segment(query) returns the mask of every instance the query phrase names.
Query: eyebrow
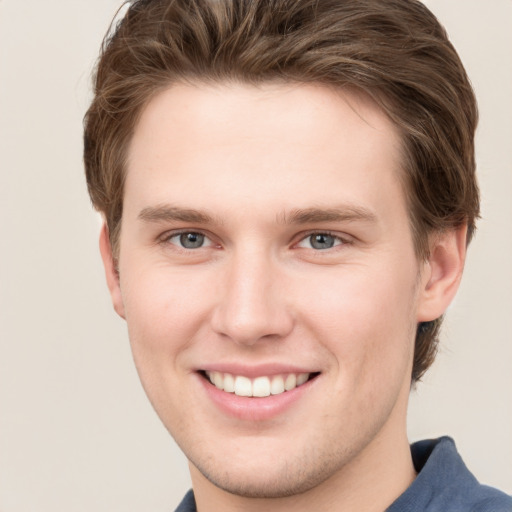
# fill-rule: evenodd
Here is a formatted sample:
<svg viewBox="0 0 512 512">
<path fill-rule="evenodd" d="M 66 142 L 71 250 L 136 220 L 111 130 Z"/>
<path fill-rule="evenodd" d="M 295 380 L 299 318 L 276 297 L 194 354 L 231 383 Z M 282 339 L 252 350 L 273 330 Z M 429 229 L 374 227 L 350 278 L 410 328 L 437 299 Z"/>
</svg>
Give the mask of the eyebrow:
<svg viewBox="0 0 512 512">
<path fill-rule="evenodd" d="M 318 208 L 296 209 L 292 210 L 289 214 L 284 214 L 283 222 L 289 224 L 301 224 L 327 222 L 344 222 L 361 221 L 374 224 L 377 220 L 377 216 L 370 210 L 360 206 L 348 205 L 343 207 L 331 208 Z"/>
<path fill-rule="evenodd" d="M 278 222 L 285 224 L 296 225 L 326 222 L 347 222 L 360 221 L 369 223 L 373 223 L 377 221 L 376 215 L 371 211 L 361 206 L 347 205 L 347 206 L 332 208 L 318 208 L 294 209 L 289 212 L 284 212 L 278 216 Z M 202 224 L 215 224 L 220 225 L 222 222 L 206 211 L 188 208 L 183 208 L 170 205 L 159 205 L 152 207 L 146 207 L 139 213 L 138 218 L 146 222 L 170 222 L 177 221 Z"/>
<path fill-rule="evenodd" d="M 194 223 L 211 224 L 215 223 L 214 217 L 204 211 L 201 211 L 194 209 L 175 207 L 170 205 L 161 205 L 154 207 L 146 207 L 139 213 L 138 218 L 147 222 L 167 222 L 178 221 Z"/>
</svg>

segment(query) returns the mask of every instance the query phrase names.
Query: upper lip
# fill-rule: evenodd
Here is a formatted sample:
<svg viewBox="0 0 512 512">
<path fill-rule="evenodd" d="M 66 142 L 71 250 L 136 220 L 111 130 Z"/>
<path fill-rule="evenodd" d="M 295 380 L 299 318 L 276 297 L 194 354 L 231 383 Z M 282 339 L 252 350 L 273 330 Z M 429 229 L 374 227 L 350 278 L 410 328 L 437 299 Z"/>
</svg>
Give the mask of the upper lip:
<svg viewBox="0 0 512 512">
<path fill-rule="evenodd" d="M 223 373 L 228 373 L 237 376 L 244 376 L 250 378 L 255 378 L 261 376 L 271 376 L 285 374 L 319 373 L 318 369 L 309 368 L 302 366 L 278 363 L 271 363 L 255 365 L 251 365 L 235 363 L 234 364 L 224 363 L 215 364 L 211 363 L 198 368 L 198 371 L 211 372 L 215 371 Z"/>
</svg>

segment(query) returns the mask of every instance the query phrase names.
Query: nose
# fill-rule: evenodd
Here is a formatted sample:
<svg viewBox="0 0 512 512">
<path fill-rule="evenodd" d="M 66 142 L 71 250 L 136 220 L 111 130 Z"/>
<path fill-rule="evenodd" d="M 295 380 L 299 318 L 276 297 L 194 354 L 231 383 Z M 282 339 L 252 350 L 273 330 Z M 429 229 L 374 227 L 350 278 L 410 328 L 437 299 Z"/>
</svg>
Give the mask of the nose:
<svg viewBox="0 0 512 512">
<path fill-rule="evenodd" d="M 212 328 L 216 333 L 229 338 L 237 344 L 249 346 L 261 340 L 280 339 L 290 333 L 293 328 L 293 317 L 286 291 L 278 264 L 272 261 L 271 257 L 260 251 L 256 252 L 235 255 L 230 261 L 220 279 L 220 291 L 215 309 L 212 315 Z"/>
</svg>

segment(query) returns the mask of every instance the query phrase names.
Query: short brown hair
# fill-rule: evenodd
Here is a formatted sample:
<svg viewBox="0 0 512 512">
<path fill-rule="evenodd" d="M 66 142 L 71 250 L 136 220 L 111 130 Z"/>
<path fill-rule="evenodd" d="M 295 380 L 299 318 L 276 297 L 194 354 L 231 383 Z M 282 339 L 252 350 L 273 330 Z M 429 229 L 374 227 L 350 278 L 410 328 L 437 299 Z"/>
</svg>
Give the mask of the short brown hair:
<svg viewBox="0 0 512 512">
<path fill-rule="evenodd" d="M 214 82 L 236 81 L 254 84 L 275 80 L 302 83 L 321 83 L 336 87 L 354 87 L 373 97 L 396 125 L 402 138 L 404 187 L 410 210 L 410 222 L 418 258 L 428 257 L 429 234 L 467 224 L 469 243 L 479 211 L 479 194 L 475 176 L 474 137 L 478 115 L 475 98 L 461 61 L 435 16 L 418 0 L 137 0 L 131 3 L 125 16 L 104 40 L 95 76 L 94 99 L 85 117 L 84 156 L 88 187 L 93 205 L 105 215 L 115 255 L 117 251 L 123 208 L 122 203 L 126 153 L 138 118 L 144 107 L 157 92 L 177 82 Z M 412 380 L 418 380 L 434 360 L 441 318 L 418 325 Z"/>
</svg>

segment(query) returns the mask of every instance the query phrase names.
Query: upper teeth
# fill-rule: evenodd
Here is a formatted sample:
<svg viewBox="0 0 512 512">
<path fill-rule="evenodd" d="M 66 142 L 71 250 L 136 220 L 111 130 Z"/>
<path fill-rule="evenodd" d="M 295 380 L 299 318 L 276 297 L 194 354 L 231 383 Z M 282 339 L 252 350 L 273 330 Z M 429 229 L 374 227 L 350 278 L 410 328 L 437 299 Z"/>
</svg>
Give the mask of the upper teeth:
<svg viewBox="0 0 512 512">
<path fill-rule="evenodd" d="M 305 383 L 309 378 L 310 374 L 308 373 L 277 375 L 271 377 L 265 376 L 261 376 L 253 379 L 243 376 L 237 376 L 227 373 L 223 373 L 216 371 L 205 372 L 209 379 L 217 388 L 230 393 L 234 393 L 239 396 L 250 397 L 266 397 L 270 395 L 277 395 L 295 388 Z"/>
</svg>

